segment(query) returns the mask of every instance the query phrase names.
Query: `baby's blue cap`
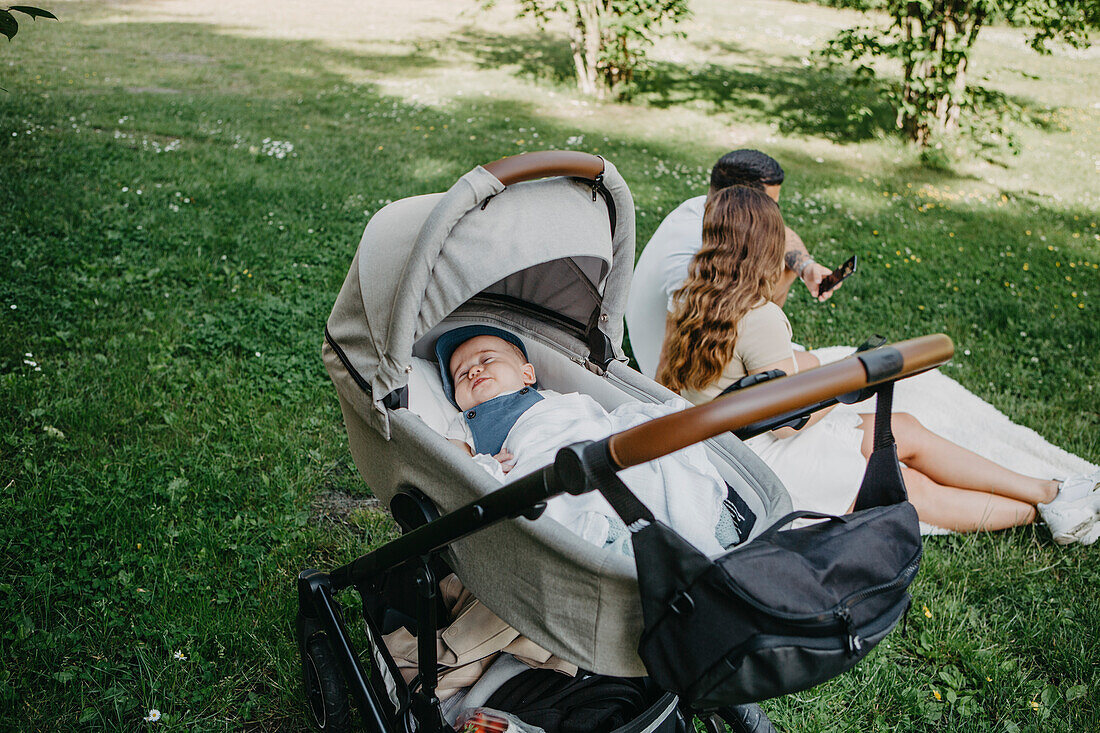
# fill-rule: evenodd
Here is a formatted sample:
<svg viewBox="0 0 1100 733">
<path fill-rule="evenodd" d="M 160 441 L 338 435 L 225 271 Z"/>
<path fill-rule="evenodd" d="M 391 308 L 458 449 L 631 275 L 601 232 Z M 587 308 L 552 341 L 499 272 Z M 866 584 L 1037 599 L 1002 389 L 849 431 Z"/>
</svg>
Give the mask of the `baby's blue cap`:
<svg viewBox="0 0 1100 733">
<path fill-rule="evenodd" d="M 523 354 L 525 360 L 528 359 L 526 348 L 521 340 L 515 335 L 502 329 L 485 325 L 473 325 L 457 328 L 447 332 L 437 338 L 434 349 L 439 366 L 445 394 L 451 403 L 458 408 L 454 395 L 454 386 L 449 367 L 450 361 L 455 350 L 465 342 L 477 336 L 486 335 L 497 337 L 518 347 Z"/>
</svg>

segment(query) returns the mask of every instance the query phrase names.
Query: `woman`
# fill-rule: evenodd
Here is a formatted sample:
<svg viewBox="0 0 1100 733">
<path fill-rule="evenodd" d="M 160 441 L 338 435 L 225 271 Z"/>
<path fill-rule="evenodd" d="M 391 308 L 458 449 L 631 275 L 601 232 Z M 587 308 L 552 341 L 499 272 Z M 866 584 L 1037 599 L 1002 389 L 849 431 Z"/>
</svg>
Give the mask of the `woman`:
<svg viewBox="0 0 1100 733">
<path fill-rule="evenodd" d="M 773 298 L 783 273 L 784 225 L 777 204 L 762 191 L 740 186 L 721 190 L 707 202 L 703 220 L 703 246 L 693 260 L 687 279 L 671 300 L 657 376 L 659 381 L 696 404 L 712 400 L 728 385 L 749 374 L 779 369 L 791 375 L 800 369 L 791 345 L 791 325 Z M 996 530 L 1031 523 L 1039 510 L 1059 545 L 1079 541 L 1089 544 L 1100 536 L 1100 473 L 1061 482 L 1025 476 L 998 465 L 927 430 L 909 414 L 894 413 L 892 424 L 909 496 L 923 522 L 954 531 Z M 851 510 L 872 446 L 874 415 L 829 410 L 817 411 L 799 432 L 786 427 L 747 441 L 790 490 L 795 508 L 840 513 Z M 813 356 L 802 354 L 803 367 L 817 364 Z"/>
</svg>

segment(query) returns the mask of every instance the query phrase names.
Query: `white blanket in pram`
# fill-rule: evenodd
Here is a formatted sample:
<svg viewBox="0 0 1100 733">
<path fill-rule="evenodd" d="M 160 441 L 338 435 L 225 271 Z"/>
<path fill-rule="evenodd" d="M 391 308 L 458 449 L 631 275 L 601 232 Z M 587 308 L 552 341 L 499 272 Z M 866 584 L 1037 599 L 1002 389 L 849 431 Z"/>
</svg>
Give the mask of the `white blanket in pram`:
<svg viewBox="0 0 1100 733">
<path fill-rule="evenodd" d="M 663 404 L 626 403 L 609 412 L 588 395 L 578 393 L 564 394 L 542 389 L 543 398 L 519 417 L 508 434 L 503 447 L 515 457 L 515 464 L 507 476 L 520 477 L 552 463 L 558 448 L 583 440 L 597 440 L 655 418 L 690 407 L 684 399 L 673 399 Z M 629 468 L 619 473 L 620 477 L 656 517 L 708 555 L 720 554 L 724 550 L 714 535 L 727 490 L 725 482 L 708 458 L 702 444 L 697 444 L 652 462 Z M 607 501 L 596 491 L 581 496 L 563 495 L 549 501 L 546 514 L 586 540 L 598 545 L 629 543 L 628 535 L 616 536 L 615 529 L 621 522 Z M 508 480 L 499 462 L 481 453 L 473 459 L 503 483 Z M 448 436 L 473 442 L 460 415 L 448 432 Z"/>
</svg>

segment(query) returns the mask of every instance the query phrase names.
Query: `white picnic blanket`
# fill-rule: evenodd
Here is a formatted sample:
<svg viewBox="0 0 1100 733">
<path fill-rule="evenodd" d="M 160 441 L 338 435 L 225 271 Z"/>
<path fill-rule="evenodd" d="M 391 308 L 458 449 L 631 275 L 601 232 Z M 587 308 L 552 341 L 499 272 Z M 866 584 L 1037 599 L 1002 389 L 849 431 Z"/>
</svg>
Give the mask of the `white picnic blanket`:
<svg viewBox="0 0 1100 733">
<path fill-rule="evenodd" d="M 1008 417 L 938 369 L 898 381 L 894 389 L 893 411 L 911 413 L 930 430 L 984 457 L 1019 473 L 1042 478 L 1063 478 L 1095 472 L 1097 466 L 1052 444 L 1032 429 L 1012 422 Z M 850 355 L 854 348 L 841 346 L 816 349 L 811 352 L 825 364 Z M 875 412 L 872 400 L 858 405 L 841 405 L 835 409 L 862 413 Z"/>
</svg>

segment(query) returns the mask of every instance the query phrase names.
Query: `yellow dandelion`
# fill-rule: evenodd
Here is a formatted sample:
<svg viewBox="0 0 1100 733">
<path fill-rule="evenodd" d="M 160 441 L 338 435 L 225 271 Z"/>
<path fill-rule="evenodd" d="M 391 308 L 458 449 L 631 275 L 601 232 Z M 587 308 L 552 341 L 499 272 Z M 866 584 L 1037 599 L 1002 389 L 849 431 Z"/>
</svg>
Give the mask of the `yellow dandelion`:
<svg viewBox="0 0 1100 733">
<path fill-rule="evenodd" d="M 1051 245 L 1048 245 L 1047 247 L 1048 251 L 1053 251 L 1054 249 L 1055 248 Z"/>
<path fill-rule="evenodd" d="M 941 693 L 937 690 L 933 689 L 932 693 L 934 697 L 937 701 L 941 701 L 942 697 Z"/>
<path fill-rule="evenodd" d="M 986 679 L 987 682 L 992 682 L 992 678 L 987 676 Z"/>
<path fill-rule="evenodd" d="M 924 614 L 927 618 L 931 618 L 932 614 L 929 608 L 926 605 L 922 607 L 923 609 Z"/>
<path fill-rule="evenodd" d="M 878 230 L 873 230 L 873 235 L 878 235 Z"/>
<path fill-rule="evenodd" d="M 1084 309 L 1085 307 L 1084 303 L 1078 303 L 1077 305 L 1078 309 Z"/>
<path fill-rule="evenodd" d="M 1036 711 L 1039 709 L 1040 705 L 1039 701 L 1032 700 L 1030 703 L 1032 709 Z"/>
<path fill-rule="evenodd" d="M 888 269 L 891 268 L 891 264 L 889 263 L 885 263 L 885 267 Z"/>
<path fill-rule="evenodd" d="M 955 233 L 954 232 L 950 232 L 949 231 L 948 236 L 953 238 L 955 235 Z"/>
<path fill-rule="evenodd" d="M 1071 297 L 1076 298 L 1077 296 L 1077 292 L 1075 291 L 1073 292 L 1071 292 Z"/>
<path fill-rule="evenodd" d="M 1028 263 L 1024 263 L 1022 268 L 1024 271 L 1028 271 L 1029 269 L 1029 265 Z"/>
<path fill-rule="evenodd" d="M 923 311 L 925 310 L 925 306 L 921 305 L 918 305 L 918 310 Z"/>
<path fill-rule="evenodd" d="M 1029 236 L 1032 234 L 1031 230 L 1025 230 L 1025 235 Z"/>
</svg>

